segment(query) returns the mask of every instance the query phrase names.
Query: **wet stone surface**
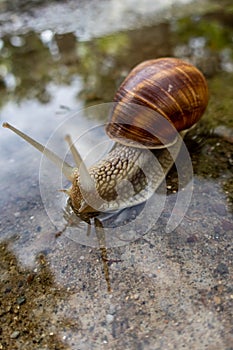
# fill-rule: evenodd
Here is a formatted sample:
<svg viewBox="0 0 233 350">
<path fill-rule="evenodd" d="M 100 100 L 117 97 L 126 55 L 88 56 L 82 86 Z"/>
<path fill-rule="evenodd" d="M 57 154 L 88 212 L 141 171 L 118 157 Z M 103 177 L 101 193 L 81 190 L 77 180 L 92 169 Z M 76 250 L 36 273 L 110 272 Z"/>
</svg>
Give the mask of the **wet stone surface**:
<svg viewBox="0 0 233 350">
<path fill-rule="evenodd" d="M 35 18 L 34 28 L 30 25 L 33 16 L 46 10 L 48 15 L 55 6 L 64 6 L 64 10 L 72 10 L 73 2 L 62 5 L 59 1 L 46 4 L 36 1 L 30 12 L 31 2 L 26 2 L 20 9 L 18 0 L 11 5 L 1 1 L 2 14 L 0 53 L 0 118 L 10 122 L 44 143 L 62 122 L 67 133 L 67 112 L 111 101 L 117 87 L 135 64 L 146 59 L 164 56 L 173 56 L 185 58 L 197 65 L 207 77 L 210 94 L 210 102 L 205 114 L 198 124 L 186 135 L 185 140 L 192 162 L 194 176 L 191 201 L 180 224 L 170 232 L 165 230 L 178 196 L 178 176 L 174 166 L 166 179 L 167 194 L 165 204 L 160 216 L 147 233 L 143 231 L 146 226 L 145 221 L 139 224 L 137 239 L 108 248 L 85 245 L 86 225 L 77 232 L 77 236 L 68 234 L 64 228 L 64 219 L 61 214 L 64 205 L 57 190 L 66 184 L 61 181 L 54 192 L 46 192 L 48 200 L 44 206 L 44 175 L 56 176 L 56 170 L 43 167 L 38 153 L 5 129 L 0 129 L 1 157 L 0 192 L 0 349 L 67 350 L 137 349 L 154 350 L 186 349 L 231 350 L 233 342 L 232 322 L 233 316 L 232 239 L 233 233 L 233 148 L 232 135 L 233 125 L 232 112 L 233 104 L 232 85 L 233 81 L 232 12 L 228 0 L 224 4 L 202 2 L 205 7 L 196 12 L 183 5 L 183 14 L 171 16 L 175 8 L 156 18 L 156 10 L 150 15 L 146 27 L 147 13 L 145 4 L 138 8 L 142 22 L 138 21 L 136 27 L 131 20 L 127 28 L 120 25 L 116 28 L 96 28 L 96 34 L 88 21 L 88 27 L 81 37 L 80 28 L 69 18 L 70 26 L 55 23 L 53 18 L 41 27 L 42 19 Z M 79 115 L 78 137 L 98 123 L 106 122 L 106 116 L 91 109 L 88 113 Z M 67 156 L 63 135 L 57 133 L 53 146 L 61 156 Z M 80 139 L 80 152 L 85 155 L 99 139 Z M 60 210 L 51 223 L 48 215 L 53 205 Z M 127 220 L 136 217 L 138 208 L 131 208 L 125 215 Z M 115 7 L 115 19 L 131 6 L 128 0 L 126 9 Z M 89 15 L 92 20 L 102 9 L 96 4 Z M 87 10 L 92 2 L 82 2 Z M 127 231 L 119 238 L 127 240 Z M 48 179 L 47 183 L 52 186 L 54 182 Z M 176 216 L 182 216 L 178 209 Z"/>
</svg>

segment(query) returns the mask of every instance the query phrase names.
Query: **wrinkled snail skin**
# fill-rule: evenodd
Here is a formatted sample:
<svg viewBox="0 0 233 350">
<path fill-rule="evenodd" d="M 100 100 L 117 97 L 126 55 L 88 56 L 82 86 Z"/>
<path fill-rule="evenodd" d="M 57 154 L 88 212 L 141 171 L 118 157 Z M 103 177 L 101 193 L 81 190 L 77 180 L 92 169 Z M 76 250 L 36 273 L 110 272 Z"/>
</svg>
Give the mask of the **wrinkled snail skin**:
<svg viewBox="0 0 233 350">
<path fill-rule="evenodd" d="M 84 209 L 84 212 L 93 211 L 93 206 L 100 211 L 104 211 L 115 210 L 133 205 L 135 205 L 145 201 L 144 190 L 145 192 L 149 178 L 146 178 L 140 167 L 134 164 L 139 163 L 143 169 L 149 162 L 149 155 L 145 149 L 137 149 L 119 144 L 117 144 L 114 150 L 109 153 L 104 159 L 94 166 L 89 169 L 89 173 L 95 183 L 97 193 L 99 194 L 101 201 L 97 203 L 96 193 L 90 192 L 82 196 L 83 191 L 79 192 L 82 187 L 79 174 L 77 174 L 75 186 L 72 186 L 71 193 L 69 193 L 72 203 L 73 208 L 77 208 L 80 204 L 80 197 L 85 197 L 86 201 L 81 204 L 85 205 L 87 201 L 92 204 Z M 80 190 L 78 192 L 73 190 L 77 188 Z"/>
<path fill-rule="evenodd" d="M 75 168 L 64 162 L 55 154 L 31 138 L 7 123 L 3 125 L 13 131 L 40 151 L 60 168 L 65 176 L 72 184 L 70 189 L 64 191 L 69 197 L 69 201 L 75 213 L 79 215 L 83 213 L 92 213 L 100 211 L 113 211 L 139 204 L 147 200 L 159 186 L 174 163 L 182 144 L 182 139 L 188 129 L 198 121 L 204 112 L 208 103 L 208 90 L 206 80 L 200 71 L 192 65 L 179 59 L 173 58 L 163 58 L 144 62 L 135 67 L 121 85 L 114 98 L 115 102 L 106 130 L 107 135 L 116 142 L 113 148 L 104 159 L 88 169 L 86 167 L 69 136 L 66 139 L 76 164 Z M 177 137 L 177 130 L 181 136 Z M 148 149 L 153 149 L 154 154 Z"/>
<path fill-rule="evenodd" d="M 105 211 L 110 211 L 117 210 L 136 205 L 144 202 L 152 196 L 155 191 L 160 185 L 171 168 L 174 163 L 174 159 L 179 153 L 182 141 L 182 136 L 175 143 L 167 148 L 156 150 L 152 153 L 151 151 L 144 148 L 134 148 L 117 143 L 112 151 L 106 155 L 106 157 L 97 164 L 88 170 L 90 175 L 94 181 L 96 190 L 101 199 L 97 200 L 96 192 L 91 191 L 89 192 L 82 190 L 82 184 L 80 180 L 80 176 L 77 170 L 72 187 L 68 192 L 72 206 L 77 213 L 83 208 L 82 212 Z M 87 206 L 87 202 L 91 204 Z"/>
</svg>

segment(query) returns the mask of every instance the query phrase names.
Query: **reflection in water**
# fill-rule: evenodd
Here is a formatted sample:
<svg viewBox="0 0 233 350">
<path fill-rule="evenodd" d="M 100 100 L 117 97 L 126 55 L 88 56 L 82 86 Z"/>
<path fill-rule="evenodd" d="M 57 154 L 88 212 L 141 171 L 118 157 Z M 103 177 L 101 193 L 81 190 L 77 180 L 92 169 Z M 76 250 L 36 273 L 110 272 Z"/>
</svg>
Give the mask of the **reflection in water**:
<svg viewBox="0 0 233 350">
<path fill-rule="evenodd" d="M 10 101 L 21 101 L 25 99 L 37 99 L 42 103 L 50 103 L 52 96 L 48 89 L 49 83 L 60 85 L 70 85 L 76 76 L 82 78 L 83 90 L 76 96 L 83 99 L 85 103 L 92 104 L 101 101 L 111 101 L 115 90 L 129 69 L 142 60 L 158 57 L 172 55 L 189 58 L 209 75 L 214 75 L 219 68 L 228 71 L 232 71 L 232 57 L 231 32 L 220 17 L 210 23 L 208 17 L 204 18 L 184 18 L 175 22 L 172 26 L 167 22 L 153 27 L 114 34 L 84 42 L 78 40 L 75 33 L 59 34 L 53 33 L 50 29 L 38 34 L 32 32 L 21 36 L 7 36 L 1 39 L 0 51 L 1 55 L 0 75 L 1 81 L 1 88 L 0 107 Z M 139 46 L 140 50 L 134 51 Z"/>
</svg>

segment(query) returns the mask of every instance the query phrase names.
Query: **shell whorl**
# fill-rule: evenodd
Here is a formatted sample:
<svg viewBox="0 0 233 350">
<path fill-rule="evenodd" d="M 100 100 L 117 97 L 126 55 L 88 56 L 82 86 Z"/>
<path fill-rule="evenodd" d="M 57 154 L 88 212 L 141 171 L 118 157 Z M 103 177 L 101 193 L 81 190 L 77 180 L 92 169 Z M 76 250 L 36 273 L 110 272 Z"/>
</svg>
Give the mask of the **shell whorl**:
<svg viewBox="0 0 233 350">
<path fill-rule="evenodd" d="M 176 131 L 188 129 L 198 121 L 204 112 L 208 103 L 208 89 L 206 81 L 202 73 L 194 66 L 182 60 L 174 58 L 160 58 L 162 59 L 149 60 L 142 63 L 135 67 L 121 85 L 117 91 L 114 99 L 117 103 L 112 112 L 109 124 L 106 129 L 109 136 L 118 141 L 127 144 L 127 140 L 135 141 L 149 148 L 157 148 L 161 143 L 165 145 L 170 143 L 174 140 Z M 163 123 L 164 118 L 170 122 L 174 127 L 170 127 Z M 136 106 L 143 106 L 144 108 Z"/>
</svg>

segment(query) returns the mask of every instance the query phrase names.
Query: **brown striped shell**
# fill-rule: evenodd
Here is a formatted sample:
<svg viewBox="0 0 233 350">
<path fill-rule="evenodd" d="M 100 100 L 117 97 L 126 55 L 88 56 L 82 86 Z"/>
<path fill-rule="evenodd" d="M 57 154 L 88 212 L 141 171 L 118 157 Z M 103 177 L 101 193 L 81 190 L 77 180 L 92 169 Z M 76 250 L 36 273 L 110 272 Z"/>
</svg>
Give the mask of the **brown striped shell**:
<svg viewBox="0 0 233 350">
<path fill-rule="evenodd" d="M 106 128 L 107 133 L 110 138 L 125 144 L 130 144 L 133 140 L 141 144 L 141 147 L 156 148 L 163 147 L 174 142 L 176 131 L 181 131 L 189 128 L 197 122 L 204 112 L 208 103 L 208 89 L 206 81 L 202 73 L 194 66 L 182 60 L 174 58 L 161 58 L 143 62 L 134 68 L 122 83 L 115 96 L 114 101 L 117 102 L 112 112 L 110 121 Z M 164 117 L 176 128 L 169 127 L 170 123 L 163 123 Z M 137 107 L 139 105 L 148 108 Z"/>
</svg>

